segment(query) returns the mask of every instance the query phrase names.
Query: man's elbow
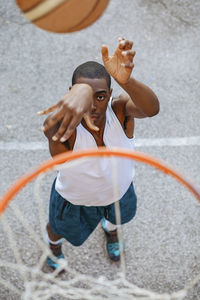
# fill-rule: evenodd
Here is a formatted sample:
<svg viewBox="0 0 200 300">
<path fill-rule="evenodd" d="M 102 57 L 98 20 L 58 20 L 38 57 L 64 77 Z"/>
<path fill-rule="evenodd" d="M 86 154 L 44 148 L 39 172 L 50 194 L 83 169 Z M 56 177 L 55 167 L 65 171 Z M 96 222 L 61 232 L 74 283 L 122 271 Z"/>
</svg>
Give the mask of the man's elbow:
<svg viewBox="0 0 200 300">
<path fill-rule="evenodd" d="M 155 102 L 150 113 L 150 114 L 147 116 L 152 117 L 158 114 L 160 110 L 160 105 L 158 100 L 157 98 L 156 104 Z"/>
</svg>

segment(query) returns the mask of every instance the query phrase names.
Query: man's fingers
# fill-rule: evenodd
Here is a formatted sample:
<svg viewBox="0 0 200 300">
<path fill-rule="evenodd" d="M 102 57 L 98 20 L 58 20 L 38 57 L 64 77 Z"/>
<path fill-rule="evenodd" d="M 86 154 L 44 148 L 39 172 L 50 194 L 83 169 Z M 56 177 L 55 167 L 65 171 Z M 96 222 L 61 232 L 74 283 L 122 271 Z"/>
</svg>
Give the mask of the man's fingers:
<svg viewBox="0 0 200 300">
<path fill-rule="evenodd" d="M 93 124 L 88 114 L 86 113 L 85 112 L 84 116 L 83 116 L 85 121 L 87 125 L 90 129 L 95 131 L 99 131 L 99 128 Z"/>
<path fill-rule="evenodd" d="M 125 46 L 126 44 L 124 39 L 120 40 L 119 43 L 118 48 L 121 50 L 125 50 Z"/>
<path fill-rule="evenodd" d="M 133 69 L 134 65 L 132 62 L 128 62 L 130 63 L 122 63 L 121 66 L 122 66 L 129 69 Z"/>
<path fill-rule="evenodd" d="M 38 115 L 44 115 L 54 111 L 58 108 L 59 104 L 57 102 L 57 104 L 52 106 L 45 110 L 37 112 Z"/>
<path fill-rule="evenodd" d="M 70 138 L 70 137 L 73 133 L 76 128 L 80 123 L 82 119 L 82 115 L 77 115 L 77 116 L 72 118 L 66 127 L 66 121 L 62 120 L 65 122 L 63 122 L 65 127 L 63 127 L 64 129 L 64 134 L 62 133 L 60 140 L 60 142 L 64 142 Z M 67 131 L 66 129 L 67 127 Z M 62 124 L 61 125 L 62 127 Z"/>
<path fill-rule="evenodd" d="M 45 123 L 42 128 L 42 130 L 45 132 L 46 131 L 53 126 L 59 121 L 63 118 L 63 112 L 61 110 L 62 109 L 58 110 L 59 111 L 53 113 L 53 114 L 49 116 L 45 122 Z"/>
<path fill-rule="evenodd" d="M 61 124 L 58 130 L 54 136 L 52 138 L 53 141 L 56 141 L 61 140 L 59 141 L 64 142 L 70 137 L 67 137 L 65 133 L 67 132 L 70 122 L 71 118 L 69 115 L 66 115 L 63 119 Z"/>
<path fill-rule="evenodd" d="M 126 51 L 122 51 L 122 55 L 123 55 L 128 58 L 128 59 L 132 61 L 136 53 L 136 52 L 132 50 L 128 50 Z"/>
<path fill-rule="evenodd" d="M 132 41 L 128 40 L 127 39 L 125 43 L 127 51 L 129 48 L 129 50 L 132 49 L 133 43 Z"/>
<path fill-rule="evenodd" d="M 108 47 L 106 45 L 102 45 L 101 54 L 102 52 L 102 58 L 105 63 L 109 58 L 109 56 Z"/>
<path fill-rule="evenodd" d="M 60 137 L 60 141 L 63 142 L 64 142 L 70 138 L 70 137 L 73 133 L 76 128 L 80 123 L 82 119 L 82 115 L 77 115 L 75 119 L 75 117 L 71 119 L 71 120 L 67 126 L 67 131 L 66 128 L 66 122 L 69 122 L 66 119 L 62 121 L 61 127 L 58 132 L 57 132 L 55 136 L 57 141 Z M 91 130 L 99 131 L 99 128 L 93 124 L 89 117 L 87 113 L 85 113 L 83 117 L 84 118 L 87 125 Z M 64 131 L 64 135 L 63 133 Z"/>
<path fill-rule="evenodd" d="M 122 37 L 120 40 L 119 38 L 119 46 L 118 46 L 120 50 L 128 50 L 132 49 L 133 43 L 132 41 L 123 39 Z"/>
<path fill-rule="evenodd" d="M 121 37 L 119 37 L 118 40 L 118 42 L 122 42 L 120 41 L 125 40 L 125 38 Z"/>
</svg>

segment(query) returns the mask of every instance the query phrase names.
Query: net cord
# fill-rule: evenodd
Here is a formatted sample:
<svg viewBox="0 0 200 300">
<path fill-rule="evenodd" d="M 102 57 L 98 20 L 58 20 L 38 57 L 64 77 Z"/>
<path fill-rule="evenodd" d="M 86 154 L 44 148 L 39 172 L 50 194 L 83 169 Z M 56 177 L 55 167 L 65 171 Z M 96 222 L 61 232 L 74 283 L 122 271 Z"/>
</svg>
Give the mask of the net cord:
<svg viewBox="0 0 200 300">
<path fill-rule="evenodd" d="M 79 273 L 69 267 L 66 261 L 61 262 L 61 267 L 75 277 L 70 280 L 66 281 L 59 280 L 57 277 L 59 270 L 51 274 L 46 274 L 42 272 L 42 267 L 47 255 L 55 259 L 51 254 L 46 244 L 42 242 L 29 223 L 24 218 L 24 217 L 13 201 L 10 207 L 29 234 L 31 235 L 43 252 L 41 257 L 37 266 L 29 268 L 22 261 L 11 229 L 5 217 L 1 214 L 1 220 L 8 235 L 10 245 L 14 252 L 15 259 L 17 263 L 11 263 L 0 260 L 0 266 L 4 266 L 12 268 L 18 271 L 23 278 L 25 289 L 23 293 L 12 284 L 0 277 L 0 283 L 14 291 L 19 295 L 21 292 L 23 299 L 27 300 L 48 299 L 54 294 L 63 296 L 63 293 L 67 292 L 67 297 L 70 296 L 70 299 L 85 299 L 89 300 L 116 299 L 147 300 L 151 299 L 156 300 L 173 300 L 177 299 L 181 300 L 185 298 L 189 290 L 191 290 L 200 280 L 200 274 L 197 276 L 180 291 L 170 294 L 163 294 L 161 295 L 138 287 L 127 281 L 125 277 L 125 263 L 121 266 L 122 272 L 118 274 L 114 280 L 109 280 L 102 276 L 97 278 Z M 37 179 L 35 183 L 35 197 L 37 201 L 40 213 L 41 231 L 42 232 L 44 224 L 44 212 L 40 195 L 39 188 L 42 180 L 46 174 L 41 174 Z M 111 158 L 112 175 L 113 185 L 113 195 L 114 199 L 119 199 L 118 195 L 117 178 L 117 169 L 116 162 Z M 186 180 L 175 171 L 171 172 L 170 168 L 162 165 L 164 173 L 168 173 L 180 181 L 185 184 Z M 200 199 L 200 195 L 197 187 L 187 181 L 187 186 L 194 194 L 199 201 Z M 119 201 L 115 205 L 117 224 L 121 224 L 121 220 L 119 206 Z M 85 283 L 90 288 L 88 289 L 73 287 L 80 282 Z M 28 176 L 32 178 L 32 179 L 36 177 L 35 173 L 41 173 L 41 167 Z M 47 172 L 49 164 L 46 164 L 46 169 L 43 165 L 43 172 Z M 122 241 L 122 235 L 119 234 L 120 245 Z M 27 274 L 31 275 L 31 282 L 26 278 L 28 278 Z M 141 161 L 141 157 L 136 155 L 137 160 Z M 14 195 L 17 193 L 15 185 L 14 191 Z M 3 207 L 5 210 L 5 203 L 3 203 Z M 10 199 L 6 199 L 9 204 Z M 25 180 L 25 182 L 23 186 L 27 185 Z M 60 161 L 59 157 L 56 161 Z M 38 278 L 42 278 L 39 282 Z M 119 232 L 121 228 L 119 227 Z"/>
<path fill-rule="evenodd" d="M 74 152 L 70 151 L 66 153 L 60 154 L 56 156 L 52 159 L 47 161 L 40 166 L 34 171 L 22 177 L 14 183 L 11 187 L 3 196 L 0 200 L 0 215 L 4 212 L 7 206 L 10 201 L 24 186 L 35 178 L 41 173 L 45 171 L 54 167 L 54 165 L 59 164 L 65 163 L 67 161 L 89 156 L 89 157 L 106 156 L 118 156 L 132 159 L 136 161 L 144 163 L 152 166 L 173 177 L 187 188 L 196 198 L 200 203 L 200 187 L 195 184 L 189 179 L 174 168 L 171 167 L 165 163 L 151 156 L 141 152 L 134 151 L 130 151 L 117 148 L 109 149 L 105 149 L 105 147 L 99 147 L 98 149 L 94 149 L 83 151 L 78 151 Z"/>
</svg>

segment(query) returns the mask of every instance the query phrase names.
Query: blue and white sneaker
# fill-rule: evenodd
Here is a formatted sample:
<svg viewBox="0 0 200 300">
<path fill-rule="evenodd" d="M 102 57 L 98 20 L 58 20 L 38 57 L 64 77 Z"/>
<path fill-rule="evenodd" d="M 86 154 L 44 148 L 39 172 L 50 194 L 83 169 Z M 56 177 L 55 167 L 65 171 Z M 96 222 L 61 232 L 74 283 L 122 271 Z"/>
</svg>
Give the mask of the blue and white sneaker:
<svg viewBox="0 0 200 300">
<path fill-rule="evenodd" d="M 46 262 L 49 267 L 54 270 L 58 269 L 59 268 L 59 264 L 54 261 L 49 257 L 47 257 Z M 62 254 L 59 256 L 57 256 L 57 259 L 64 259 L 64 255 Z"/>
<path fill-rule="evenodd" d="M 49 246 L 54 256 L 58 259 L 64 259 L 64 255 L 63 255 L 61 247 L 62 247 L 62 243 L 60 243 L 56 245 L 49 243 Z M 46 262 L 47 264 L 51 269 L 56 270 L 59 268 L 59 264 L 49 257 L 47 257 Z"/>
<path fill-rule="evenodd" d="M 103 217 L 102 223 L 102 227 L 105 233 L 107 240 L 106 244 L 106 248 L 108 253 L 109 258 L 114 261 L 119 261 L 120 259 L 120 246 L 117 233 L 117 229 L 113 231 L 108 231 L 106 228 L 105 223 L 106 219 L 104 218 Z M 125 248 L 124 242 L 123 243 L 123 252 Z"/>
</svg>

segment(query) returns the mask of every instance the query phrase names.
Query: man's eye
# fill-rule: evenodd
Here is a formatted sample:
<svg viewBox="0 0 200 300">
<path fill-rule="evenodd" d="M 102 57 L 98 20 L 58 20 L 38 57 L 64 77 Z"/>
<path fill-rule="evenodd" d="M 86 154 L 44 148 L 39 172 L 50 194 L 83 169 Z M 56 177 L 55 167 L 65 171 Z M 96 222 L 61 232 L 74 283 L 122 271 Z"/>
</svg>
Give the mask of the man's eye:
<svg viewBox="0 0 200 300">
<path fill-rule="evenodd" d="M 97 97 L 97 100 L 102 101 L 106 98 L 104 97 L 106 96 L 100 95 Z"/>
</svg>

